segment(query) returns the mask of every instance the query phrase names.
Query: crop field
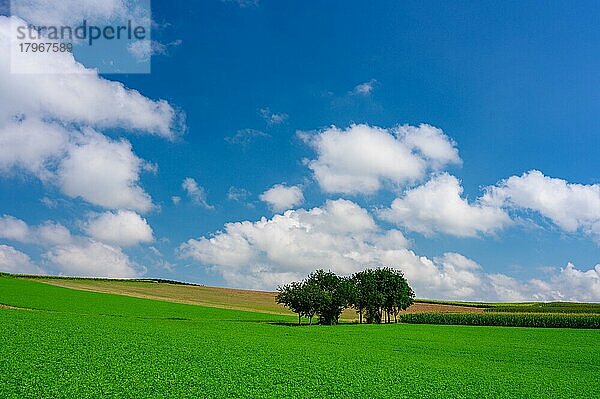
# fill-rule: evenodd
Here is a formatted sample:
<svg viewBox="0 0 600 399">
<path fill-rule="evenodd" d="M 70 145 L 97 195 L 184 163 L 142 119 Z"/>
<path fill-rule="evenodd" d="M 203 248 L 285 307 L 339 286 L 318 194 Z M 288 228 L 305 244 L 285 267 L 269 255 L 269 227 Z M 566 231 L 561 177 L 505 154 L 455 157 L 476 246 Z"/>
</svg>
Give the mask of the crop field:
<svg viewBox="0 0 600 399">
<path fill-rule="evenodd" d="M 586 303 L 553 302 L 552 302 L 548 303 L 534 303 L 512 304 L 499 304 L 491 306 L 484 311 L 489 312 L 500 312 L 523 313 L 556 313 L 579 314 L 600 314 L 600 304 Z"/>
<path fill-rule="evenodd" d="M 539 312 L 525 313 L 513 313 L 503 312 L 501 313 L 483 313 L 479 314 L 473 313 L 414 313 L 401 315 L 401 322 L 415 324 L 438 324 L 461 325 L 490 326 L 542 327 L 547 328 L 577 328 L 600 329 L 600 315 L 555 313 L 543 313 Z"/>
<path fill-rule="evenodd" d="M 57 286 L 82 290 L 131 296 L 141 298 L 152 299 L 205 306 L 237 310 L 243 310 L 274 314 L 293 315 L 292 311 L 275 302 L 275 292 L 269 292 L 191 285 L 161 283 L 150 281 L 136 281 L 97 279 L 72 278 L 29 277 L 34 281 L 38 281 Z M 479 313 L 483 312 L 484 308 L 471 305 L 466 306 L 460 303 L 446 303 L 438 301 L 424 301 L 415 303 L 408 309 L 408 313 L 435 312 L 450 312 L 455 313 L 472 312 Z M 358 320 L 355 310 L 345 310 L 342 315 L 342 320 L 347 321 Z"/>
<path fill-rule="evenodd" d="M 0 302 L 7 307 L 0 308 L 0 398 L 116 397 L 140 398 L 144 397 L 255 398 L 270 397 L 343 398 L 360 396 L 369 397 L 431 398 L 436 397 L 470 398 L 503 397 L 595 397 L 600 389 L 600 330 L 396 324 L 386 325 L 291 326 L 296 317 L 291 316 L 215 308 L 68 289 L 23 279 L 0 277 Z"/>
</svg>

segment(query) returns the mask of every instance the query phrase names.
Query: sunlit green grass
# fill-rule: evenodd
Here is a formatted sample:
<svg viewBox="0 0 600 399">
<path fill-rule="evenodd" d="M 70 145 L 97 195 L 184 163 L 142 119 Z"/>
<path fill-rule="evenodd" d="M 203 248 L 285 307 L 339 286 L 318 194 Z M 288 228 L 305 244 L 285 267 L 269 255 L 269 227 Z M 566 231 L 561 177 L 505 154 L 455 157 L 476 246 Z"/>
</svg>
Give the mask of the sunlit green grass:
<svg viewBox="0 0 600 399">
<path fill-rule="evenodd" d="M 600 330 L 420 325 L 353 325 L 298 327 L 275 323 L 294 322 L 294 317 L 219 309 L 72 290 L 31 281 L 0 277 L 0 303 L 33 310 L 0 309 L 0 398 L 109 397 L 129 398 L 146 397 L 246 397 L 250 398 L 273 397 L 370 397 L 443 398 L 595 397 L 600 389 L 597 376 L 600 371 Z"/>
</svg>

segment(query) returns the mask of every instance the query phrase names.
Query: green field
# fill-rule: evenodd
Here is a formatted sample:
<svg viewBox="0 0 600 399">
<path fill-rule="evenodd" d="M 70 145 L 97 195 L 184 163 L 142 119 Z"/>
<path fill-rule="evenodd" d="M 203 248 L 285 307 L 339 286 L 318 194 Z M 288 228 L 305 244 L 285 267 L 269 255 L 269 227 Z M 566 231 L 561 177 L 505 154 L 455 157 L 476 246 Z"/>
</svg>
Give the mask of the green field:
<svg viewBox="0 0 600 399">
<path fill-rule="evenodd" d="M 152 397 L 247 398 L 278 397 L 332 398 L 365 397 L 447 398 L 596 397 L 600 389 L 600 330 L 394 324 L 388 325 L 289 326 L 296 317 L 190 305 L 69 289 L 12 277 L 0 277 L 0 303 L 23 309 L 0 308 L 0 398 L 114 397 L 123 398 Z"/>
</svg>

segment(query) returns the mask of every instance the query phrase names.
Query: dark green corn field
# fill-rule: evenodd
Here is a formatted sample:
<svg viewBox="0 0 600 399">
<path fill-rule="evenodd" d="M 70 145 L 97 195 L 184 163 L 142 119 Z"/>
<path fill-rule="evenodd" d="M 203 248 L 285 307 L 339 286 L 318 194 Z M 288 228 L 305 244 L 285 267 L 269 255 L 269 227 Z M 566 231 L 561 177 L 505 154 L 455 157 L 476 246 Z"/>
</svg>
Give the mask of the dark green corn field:
<svg viewBox="0 0 600 399">
<path fill-rule="evenodd" d="M 571 328 L 600 329 L 600 314 L 577 314 L 528 312 L 518 313 L 502 313 L 497 313 L 423 313 L 405 314 L 401 316 L 401 322 L 415 324 L 437 324 L 458 325 L 524 327 L 561 328 Z"/>
<path fill-rule="evenodd" d="M 549 303 L 535 303 L 513 304 L 505 304 L 492 306 L 485 310 L 489 312 L 503 312 L 536 313 L 557 313 L 580 314 L 595 314 L 600 315 L 600 304 L 596 303 L 581 303 L 559 302 L 551 302 Z"/>
<path fill-rule="evenodd" d="M 535 328 L 412 324 L 379 325 L 293 326 L 294 317 L 219 309 L 72 290 L 8 277 L 0 277 L 0 303 L 22 309 L 0 308 L 0 398 L 146 398 L 179 397 L 202 398 L 342 398 L 357 397 L 380 398 L 593 398 L 600 392 L 600 331 L 588 329 Z"/>
</svg>

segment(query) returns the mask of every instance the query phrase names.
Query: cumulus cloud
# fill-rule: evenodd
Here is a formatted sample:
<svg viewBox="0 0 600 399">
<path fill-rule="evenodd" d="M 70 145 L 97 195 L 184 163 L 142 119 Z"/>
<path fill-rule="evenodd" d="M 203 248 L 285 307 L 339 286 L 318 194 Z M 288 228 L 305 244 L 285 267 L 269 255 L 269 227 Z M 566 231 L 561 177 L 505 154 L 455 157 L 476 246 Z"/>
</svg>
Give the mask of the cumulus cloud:
<svg viewBox="0 0 600 399">
<path fill-rule="evenodd" d="M 407 125 L 403 125 L 396 128 L 395 132 L 398 138 L 414 151 L 418 153 L 424 158 L 429 161 L 434 169 L 440 168 L 448 164 L 461 164 L 462 160 L 460 159 L 456 143 L 443 133 L 441 129 L 426 124 L 422 124 L 418 127 Z"/>
<path fill-rule="evenodd" d="M 129 258 L 120 248 L 112 246 L 100 242 L 84 239 L 67 245 L 63 245 L 55 247 L 46 252 L 44 256 L 46 261 L 55 268 L 62 274 L 70 276 L 102 277 L 109 278 L 125 278 L 136 277 L 141 274 L 140 268 L 132 262 Z"/>
<path fill-rule="evenodd" d="M 580 231 L 590 236 L 600 243 L 600 184 L 587 185 L 571 183 L 561 179 L 546 176 L 541 172 L 534 169 L 519 176 L 512 176 L 500 182 L 497 186 L 489 187 L 488 191 L 484 197 L 484 201 L 495 206 L 505 206 L 515 209 L 525 209 L 534 211 L 549 219 L 557 226 L 567 232 L 575 232 Z"/>
<path fill-rule="evenodd" d="M 314 135 L 303 134 L 299 135 L 317 152 L 317 158 L 307 162 L 321 188 L 327 193 L 368 194 L 378 191 L 384 183 L 395 186 L 414 182 L 423 179 L 429 170 L 438 169 L 448 164 L 457 164 L 461 162 L 454 144 L 440 129 L 427 125 L 420 125 L 419 127 L 403 126 L 393 129 L 386 129 L 360 124 L 342 130 L 334 126 Z"/>
<path fill-rule="evenodd" d="M 169 139 L 175 138 L 185 127 L 184 116 L 165 101 L 150 99 L 120 83 L 102 78 L 96 70 L 88 69 L 76 61 L 71 53 L 49 53 L 41 57 L 31 57 L 36 71 L 42 68 L 50 74 L 55 74 L 51 80 L 44 74 L 26 74 L 26 70 L 11 72 L 10 57 L 0 57 L 0 80 L 4 83 L 0 95 L 0 174 L 7 175 L 26 173 L 35 176 L 47 184 L 55 185 L 67 196 L 81 198 L 89 203 L 110 209 L 134 210 L 143 213 L 153 207 L 152 200 L 139 184 L 140 172 L 145 171 L 156 172 L 156 166 L 148 163 L 136 156 L 127 140 L 110 138 L 100 133 L 102 129 L 150 134 Z M 19 242 L 34 243 L 51 247 L 45 258 L 47 264 L 69 274 L 86 275 L 124 276 L 138 274 L 135 266 L 119 248 L 82 237 L 73 237 L 64 226 L 50 222 L 35 227 L 27 226 L 22 230 L 24 223 L 4 217 L 0 222 L 2 235 Z M 29 10 L 20 9 L 18 13 L 32 23 L 65 25 L 85 17 L 88 21 L 122 17 L 143 18 L 134 8 L 126 8 L 132 3 L 113 0 L 103 2 L 77 1 L 55 2 L 41 0 L 27 3 L 31 6 Z M 17 17 L 0 17 L 0 52 L 9 55 L 11 22 L 22 24 L 26 23 Z"/>
<path fill-rule="evenodd" d="M 7 121 L 0 120 L 0 172 L 8 173 L 12 170 L 21 170 L 32 174 L 44 180 L 48 180 L 52 175 L 51 169 L 56 161 L 66 153 L 69 142 L 69 132 L 59 125 L 30 118 L 20 120 L 23 116 Z"/>
<path fill-rule="evenodd" d="M 92 238 L 71 235 L 70 231 L 62 225 L 51 221 L 47 221 L 37 226 L 29 226 L 26 222 L 8 215 L 0 217 L 0 238 L 45 247 L 46 251 L 43 257 L 43 268 L 38 267 L 23 253 L 5 245 L 0 245 L 0 266 L 4 271 L 37 274 L 44 274 L 49 271 L 76 276 L 103 277 L 134 277 L 142 274 L 144 270 L 130 260 L 118 245 L 127 246 L 139 242 L 146 242 L 152 239 L 152 231 L 143 218 L 133 212 L 120 211 L 113 213 L 109 212 L 93 217 L 84 225 L 84 229 Z"/>
<path fill-rule="evenodd" d="M 27 242 L 30 238 L 31 235 L 29 230 L 29 226 L 23 221 L 12 216 L 8 215 L 3 215 L 0 219 L 0 238 L 2 238 L 22 242 Z"/>
<path fill-rule="evenodd" d="M 183 115 L 179 113 L 166 101 L 148 99 L 135 90 L 126 88 L 122 83 L 107 80 L 99 76 L 95 70 L 87 69 L 76 61 L 71 53 L 59 53 L 48 53 L 43 57 L 32 57 L 32 62 L 43 63 L 43 69 L 49 73 L 60 73 L 60 78 L 49 79 L 43 74 L 22 74 L 10 72 L 10 57 L 3 57 L 0 61 L 0 76 L 4 86 L 0 94 L 0 123 L 5 123 L 16 114 L 40 120 L 58 120 L 99 129 L 106 128 L 118 128 L 172 138 L 182 129 Z M 10 53 L 10 26 L 11 18 L 15 21 L 20 21 L 15 17 L 0 17 L 0 51 L 6 54 Z"/>
<path fill-rule="evenodd" d="M 63 245 L 72 242 L 73 238 L 69 230 L 64 226 L 62 224 L 51 221 L 46 221 L 46 222 L 36 227 L 34 231 L 34 236 L 39 243 L 44 243 L 47 245 Z"/>
<path fill-rule="evenodd" d="M 46 274 L 45 270 L 41 268 L 31 261 L 30 257 L 24 253 L 8 245 L 0 244 L 0 271 L 9 273 L 22 274 Z"/>
<path fill-rule="evenodd" d="M 113 140 L 88 128 L 83 131 L 69 131 L 57 125 L 33 120 L 28 120 L 0 128 L 0 171 L 9 174 L 13 171 L 26 171 L 49 183 L 57 185 L 63 193 L 71 197 L 80 197 L 90 203 L 107 208 L 125 208 L 146 211 L 152 208 L 152 200 L 138 184 L 141 171 L 146 169 L 146 162 L 135 155 L 128 140 Z"/>
<path fill-rule="evenodd" d="M 511 219 L 502 209 L 485 204 L 478 200 L 471 204 L 462 197 L 463 188 L 454 176 L 444 173 L 435 177 L 424 185 L 408 190 L 402 198 L 397 198 L 392 202 L 391 207 L 380 211 L 379 216 L 383 219 L 404 227 L 409 230 L 421 233 L 428 236 L 438 232 L 463 237 L 467 237 L 491 233 L 511 223 Z"/>
<path fill-rule="evenodd" d="M 492 300 L 523 301 L 567 301 L 590 302 L 600 302 L 600 264 L 589 270 L 579 270 L 572 263 L 568 263 L 565 267 L 551 273 L 549 277 L 545 279 L 536 278 L 523 282 L 502 274 L 490 274 L 487 278 Z"/>
<path fill-rule="evenodd" d="M 271 219 L 263 218 L 255 223 L 247 221 L 225 224 L 225 231 L 208 238 L 192 239 L 180 247 L 181 256 L 195 259 L 207 265 L 216 266 L 223 276 L 232 283 L 241 282 L 246 276 L 256 287 L 266 284 L 261 280 L 282 282 L 291 275 L 299 276 L 312 270 L 319 264 L 331 265 L 338 271 L 348 273 L 355 269 L 355 261 L 347 249 L 352 248 L 355 256 L 359 255 L 358 248 L 354 243 L 360 240 L 353 235 L 364 235 L 375 228 L 375 224 L 366 211 L 349 200 L 328 201 L 325 207 L 308 210 L 287 211 L 282 215 L 276 215 Z"/>
<path fill-rule="evenodd" d="M 279 284 L 302 278 L 319 266 L 343 275 L 347 275 L 365 268 L 387 266 L 402 270 L 420 298 L 498 301 L 519 300 L 559 300 L 600 301 L 600 264 L 593 270 L 581 271 L 570 265 L 544 279 L 534 279 L 522 282 L 504 274 L 488 273 L 475 261 L 459 253 L 449 252 L 433 258 L 418 255 L 409 248 L 410 243 L 399 230 L 382 230 L 365 209 L 349 200 L 328 200 L 321 208 L 290 210 L 269 219 L 263 217 L 257 221 L 244 221 L 225 224 L 224 229 L 212 235 L 189 240 L 179 246 L 179 257 L 195 260 L 201 265 L 222 276 L 228 285 L 244 288 L 273 289 Z"/>
<path fill-rule="evenodd" d="M 145 162 L 133 153 L 130 143 L 123 139 L 116 141 L 97 133 L 89 131 L 78 137 L 77 142 L 70 147 L 66 157 L 60 164 L 57 173 L 59 186 L 64 193 L 72 197 L 80 197 L 91 203 L 107 208 L 120 208 L 131 209 L 144 212 L 152 209 L 152 201 L 150 197 L 139 185 L 139 174 Z"/>
<path fill-rule="evenodd" d="M 194 203 L 203 207 L 207 209 L 213 209 L 214 207 L 207 202 L 205 189 L 201 186 L 199 186 L 195 179 L 188 177 L 182 181 L 182 187 Z"/>
<path fill-rule="evenodd" d="M 115 212 L 107 212 L 97 215 L 92 216 L 87 222 L 85 229 L 88 234 L 95 239 L 102 242 L 122 247 L 132 246 L 141 243 L 153 242 L 153 233 L 152 229 L 146 220 L 136 213 L 131 211 L 120 210 Z"/>
<path fill-rule="evenodd" d="M 338 273 L 347 275 L 367 267 L 389 266 L 402 269 L 418 294 L 423 297 L 448 298 L 457 299 L 480 294 L 477 273 L 479 266 L 459 254 L 448 254 L 432 260 L 416 254 L 408 248 L 409 242 L 398 230 L 381 231 L 366 210 L 351 201 L 340 199 L 334 201 L 330 200 L 322 207 L 310 209 L 289 210 L 270 219 L 263 218 L 255 222 L 246 221 L 226 224 L 224 230 L 211 236 L 192 239 L 181 245 L 179 250 L 180 256 L 193 259 L 217 272 L 231 285 L 248 288 L 272 289 L 278 284 L 301 278 L 318 267 L 328 268 Z"/>
<path fill-rule="evenodd" d="M 138 184 L 140 171 L 153 169 L 134 154 L 130 144 L 125 140 L 112 140 L 95 130 L 113 128 L 144 133 L 148 133 L 171 139 L 183 128 L 183 117 L 166 101 L 148 99 L 135 90 L 128 89 L 123 84 L 101 78 L 95 70 L 90 70 L 77 63 L 71 53 L 49 53 L 42 57 L 34 57 L 33 62 L 40 62 L 49 73 L 56 72 L 61 73 L 51 80 L 40 74 L 14 74 L 10 72 L 9 57 L 0 58 L 0 77 L 4 86 L 0 93 L 0 173 L 7 175 L 23 172 L 32 174 L 45 182 L 58 185 L 63 192 L 72 197 L 79 197 L 93 204 L 112 209 L 123 208 L 146 211 L 152 207 L 151 199 Z M 9 53 L 10 21 L 24 22 L 15 17 L 0 16 L 0 52 Z"/>
<path fill-rule="evenodd" d="M 260 195 L 260 200 L 266 202 L 270 208 L 277 212 L 286 210 L 296 206 L 304 202 L 304 197 L 301 188 L 298 186 L 287 186 L 283 184 L 277 184 L 272 187 Z"/>
<path fill-rule="evenodd" d="M 25 222 L 10 215 L 3 215 L 0 219 L 0 237 L 5 239 L 23 243 L 34 243 L 45 246 L 49 245 L 64 244 L 71 242 L 72 238 L 69 230 L 61 224 L 51 221 L 47 221 L 37 226 L 31 227 Z"/>
</svg>

